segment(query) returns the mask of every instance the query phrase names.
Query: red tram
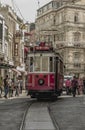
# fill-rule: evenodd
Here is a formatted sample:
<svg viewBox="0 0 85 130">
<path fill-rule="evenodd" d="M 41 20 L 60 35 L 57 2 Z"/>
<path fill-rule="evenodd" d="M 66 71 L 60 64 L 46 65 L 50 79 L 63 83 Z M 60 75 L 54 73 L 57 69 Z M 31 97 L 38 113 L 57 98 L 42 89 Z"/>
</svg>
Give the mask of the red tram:
<svg viewBox="0 0 85 130">
<path fill-rule="evenodd" d="M 35 98 L 48 97 L 57 96 L 61 95 L 62 91 L 63 81 L 63 62 L 62 57 L 58 54 L 60 53 L 56 53 L 51 46 L 47 45 L 43 44 L 45 43 L 40 43 L 40 45 L 39 46 L 31 47 L 28 56 L 29 69 L 28 72 L 28 88 L 29 94 L 30 96 Z"/>
</svg>

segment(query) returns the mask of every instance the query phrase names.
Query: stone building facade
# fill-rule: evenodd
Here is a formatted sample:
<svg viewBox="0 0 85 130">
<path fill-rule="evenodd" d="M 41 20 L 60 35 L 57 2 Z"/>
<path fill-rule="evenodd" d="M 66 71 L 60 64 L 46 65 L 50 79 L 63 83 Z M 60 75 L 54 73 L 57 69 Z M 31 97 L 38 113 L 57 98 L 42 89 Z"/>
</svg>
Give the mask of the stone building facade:
<svg viewBox="0 0 85 130">
<path fill-rule="evenodd" d="M 12 8 L 8 6 L 4 6 L 0 5 L 0 13 L 4 18 L 5 23 L 7 27 L 7 31 L 6 32 L 7 37 L 8 38 L 4 37 L 4 44 L 5 52 L 4 61 L 8 63 L 10 65 L 14 65 L 14 64 L 13 57 L 14 59 L 13 54 L 13 50 L 14 52 L 13 48 L 14 44 L 13 39 L 13 35 L 16 31 L 16 22 L 15 22 L 17 17 L 16 16 L 16 15 L 12 9 L 10 9 Z M 10 68 L 4 68 L 3 71 L 4 71 L 4 75 L 8 74 L 8 75 L 12 76 L 12 74 L 11 70 L 8 69 Z"/>
<path fill-rule="evenodd" d="M 37 10 L 36 27 L 36 40 L 41 41 L 51 42 L 57 51 L 58 51 L 62 54 L 64 59 L 65 69 L 64 74 L 67 75 L 75 75 L 79 77 L 83 77 L 85 74 L 85 1 L 83 0 L 52 0 L 52 1 L 48 3 L 42 7 Z"/>
<path fill-rule="evenodd" d="M 4 67 L 8 65 L 7 60 L 6 62 L 6 57 L 5 57 L 7 53 L 7 52 L 8 38 L 7 33 L 6 33 L 8 29 L 5 22 L 4 18 L 1 14 L 0 17 L 0 75 L 3 76 L 4 75 L 3 70 Z"/>
<path fill-rule="evenodd" d="M 13 76 L 14 78 L 16 74 L 17 77 L 18 73 L 17 66 L 20 69 L 19 67 L 25 66 L 24 63 L 24 46 L 23 35 L 22 37 L 23 29 L 22 31 L 19 27 L 21 26 L 19 25 L 23 25 L 23 20 L 19 18 L 12 8 L 9 6 L 8 5 L 4 6 L 0 5 L 0 14 L 3 16 L 5 24 L 6 24 L 6 26 L 4 30 L 5 30 L 4 39 L 3 44 L 4 42 L 4 49 L 5 53 L 4 56 L 4 62 L 7 62 L 9 66 L 9 67 L 5 67 L 3 70 L 4 75 L 3 75 L 4 77 L 7 73 L 12 79 Z M 15 70 L 10 68 L 11 65 L 15 67 Z M 18 36 L 16 35 L 19 34 Z M 6 28 L 7 26 L 7 30 Z M 21 36 L 20 34 L 21 32 Z M 25 68 L 24 69 L 25 71 Z"/>
</svg>

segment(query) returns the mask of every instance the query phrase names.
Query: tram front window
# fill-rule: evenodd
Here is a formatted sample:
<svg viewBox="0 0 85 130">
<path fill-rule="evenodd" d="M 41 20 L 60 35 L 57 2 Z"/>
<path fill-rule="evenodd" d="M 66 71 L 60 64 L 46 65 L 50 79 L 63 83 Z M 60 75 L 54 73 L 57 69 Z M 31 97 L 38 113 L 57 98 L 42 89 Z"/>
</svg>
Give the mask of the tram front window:
<svg viewBox="0 0 85 130">
<path fill-rule="evenodd" d="M 50 57 L 49 62 L 50 60 L 49 67 L 49 71 L 52 72 L 53 72 L 53 57 Z"/>
<path fill-rule="evenodd" d="M 44 56 L 42 58 L 42 71 L 48 71 L 48 57 Z"/>
<path fill-rule="evenodd" d="M 41 58 L 42 57 L 35 57 L 34 64 L 34 71 L 40 71 Z"/>
<path fill-rule="evenodd" d="M 48 70 L 48 57 L 44 56 L 39 56 L 41 57 L 37 56 L 36 55 L 34 62 L 34 71 L 38 71 L 47 72 Z"/>
<path fill-rule="evenodd" d="M 33 72 L 33 57 L 30 57 L 30 72 Z"/>
</svg>

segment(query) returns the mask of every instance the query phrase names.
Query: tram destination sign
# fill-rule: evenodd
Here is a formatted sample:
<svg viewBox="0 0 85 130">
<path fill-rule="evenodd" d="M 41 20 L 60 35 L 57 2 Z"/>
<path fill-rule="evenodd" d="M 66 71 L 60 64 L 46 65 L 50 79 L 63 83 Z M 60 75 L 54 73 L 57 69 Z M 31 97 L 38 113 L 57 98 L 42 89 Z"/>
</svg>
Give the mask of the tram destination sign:
<svg viewBox="0 0 85 130">
<path fill-rule="evenodd" d="M 49 46 L 35 46 L 35 50 L 38 51 L 47 51 L 51 50 L 51 47 Z"/>
</svg>

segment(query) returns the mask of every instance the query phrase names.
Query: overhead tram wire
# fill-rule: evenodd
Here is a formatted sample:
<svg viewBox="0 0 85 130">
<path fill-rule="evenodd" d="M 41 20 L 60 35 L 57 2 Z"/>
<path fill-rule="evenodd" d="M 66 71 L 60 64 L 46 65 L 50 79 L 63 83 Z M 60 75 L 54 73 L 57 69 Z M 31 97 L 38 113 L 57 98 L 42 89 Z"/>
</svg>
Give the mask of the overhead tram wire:
<svg viewBox="0 0 85 130">
<path fill-rule="evenodd" d="M 27 22 L 27 20 L 24 18 L 19 8 L 14 0 L 11 0 L 11 1 L 13 8 L 16 12 L 17 13 L 17 10 L 18 10 L 18 11 L 20 14 L 24 22 Z M 40 1 L 39 0 L 36 1 L 38 2 L 38 9 L 40 8 Z M 16 10 L 16 9 L 18 9 Z"/>
<path fill-rule="evenodd" d="M 17 14 L 17 10 L 21 16 L 24 22 L 25 21 L 26 23 L 26 20 L 23 16 L 19 8 L 14 0 L 11 0 L 11 1 L 13 8 L 16 12 Z"/>
</svg>

